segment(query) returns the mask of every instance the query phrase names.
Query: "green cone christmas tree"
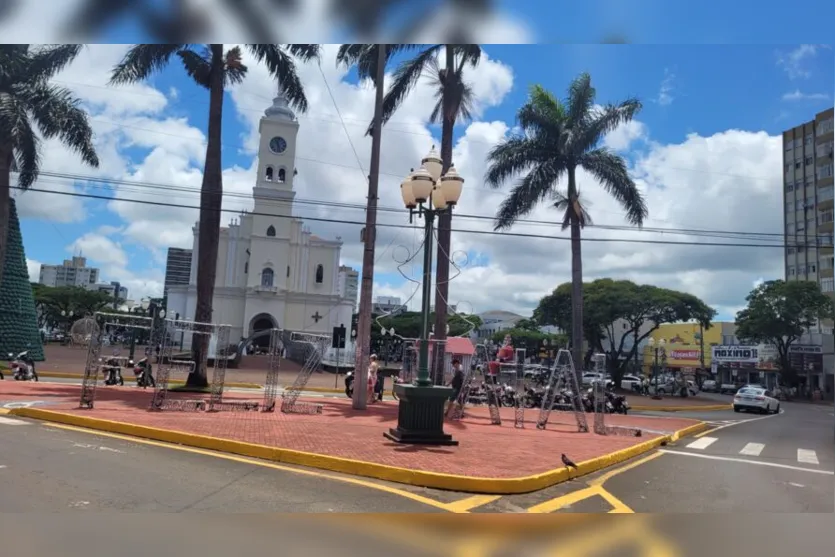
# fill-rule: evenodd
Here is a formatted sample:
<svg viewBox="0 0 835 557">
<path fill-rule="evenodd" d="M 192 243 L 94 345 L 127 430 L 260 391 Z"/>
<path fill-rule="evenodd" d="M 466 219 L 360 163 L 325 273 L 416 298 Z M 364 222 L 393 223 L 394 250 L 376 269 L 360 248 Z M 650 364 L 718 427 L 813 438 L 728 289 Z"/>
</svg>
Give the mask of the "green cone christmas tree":
<svg viewBox="0 0 835 557">
<path fill-rule="evenodd" d="M 28 349 L 34 361 L 44 361 L 44 356 L 42 340 L 39 329 L 35 304 L 27 267 L 21 232 L 14 199 L 12 199 L 9 211 L 8 243 L 2 285 L 0 285 L 0 359 L 5 359 L 9 353 L 17 354 Z"/>
</svg>

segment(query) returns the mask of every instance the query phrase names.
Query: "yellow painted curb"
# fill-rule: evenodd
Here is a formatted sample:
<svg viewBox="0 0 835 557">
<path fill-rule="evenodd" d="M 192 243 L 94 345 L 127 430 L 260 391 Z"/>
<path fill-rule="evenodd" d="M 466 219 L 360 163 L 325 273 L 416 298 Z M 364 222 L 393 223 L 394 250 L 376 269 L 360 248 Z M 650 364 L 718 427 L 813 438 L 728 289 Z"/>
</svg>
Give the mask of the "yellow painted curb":
<svg viewBox="0 0 835 557">
<path fill-rule="evenodd" d="M 312 392 L 325 393 L 344 394 L 344 389 L 339 389 L 324 387 L 307 387 L 307 386 L 302 389 L 302 392 Z M 282 387 L 285 389 L 289 389 L 290 387 L 289 385 Z"/>
<path fill-rule="evenodd" d="M 714 411 L 727 410 L 732 409 L 732 404 L 726 404 L 724 405 L 705 405 L 683 406 L 632 406 L 630 409 L 634 411 L 648 411 L 671 412 L 687 412 Z"/>
<path fill-rule="evenodd" d="M 83 375 L 63 372 L 50 372 L 52 371 L 42 372 L 38 372 L 39 377 L 52 378 L 77 379 L 79 380 L 83 379 Z M 254 383 L 242 382 L 233 382 L 227 381 L 223 383 L 225 387 L 238 388 L 263 389 L 262 385 Z M 184 385 L 186 381 L 175 379 L 169 380 L 169 384 L 176 385 Z M 125 383 L 129 383 L 127 379 Z"/>
<path fill-rule="evenodd" d="M 319 454 L 254 444 L 127 423 L 34 408 L 11 409 L 13 415 L 87 428 L 233 454 L 372 478 L 404 484 L 453 491 L 501 495 L 527 493 L 540 490 L 620 463 L 650 451 L 666 442 L 673 442 L 684 436 L 708 429 L 707 423 L 701 422 L 670 435 L 647 441 L 635 446 L 579 463 L 578 469 L 571 473 L 571 479 L 565 467 L 530 476 L 514 478 L 481 478 L 407 469 L 374 463 Z"/>
</svg>

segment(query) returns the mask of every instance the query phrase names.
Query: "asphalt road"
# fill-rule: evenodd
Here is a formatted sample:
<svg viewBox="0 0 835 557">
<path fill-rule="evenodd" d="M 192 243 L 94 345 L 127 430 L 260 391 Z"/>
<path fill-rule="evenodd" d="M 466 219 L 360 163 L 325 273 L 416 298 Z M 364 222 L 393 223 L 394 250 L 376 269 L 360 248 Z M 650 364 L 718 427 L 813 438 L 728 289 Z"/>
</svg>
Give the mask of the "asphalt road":
<svg viewBox="0 0 835 557">
<path fill-rule="evenodd" d="M 253 464 L 191 452 L 90 434 L 0 415 L 0 513 L 56 512 L 264 513 L 273 512 L 299 513 L 360 512 L 396 513 L 401 512 L 440 512 L 438 509 L 407 498 L 354 483 L 329 479 L 336 476 L 307 471 L 297 473 L 290 467 Z"/>
</svg>

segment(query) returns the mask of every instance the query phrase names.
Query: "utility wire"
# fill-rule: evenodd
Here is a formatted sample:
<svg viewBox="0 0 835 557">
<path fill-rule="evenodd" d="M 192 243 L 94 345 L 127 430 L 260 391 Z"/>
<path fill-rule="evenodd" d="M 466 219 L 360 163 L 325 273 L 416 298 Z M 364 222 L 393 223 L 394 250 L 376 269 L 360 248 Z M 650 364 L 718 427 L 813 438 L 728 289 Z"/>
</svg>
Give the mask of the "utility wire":
<svg viewBox="0 0 835 557">
<path fill-rule="evenodd" d="M 813 244 L 801 243 L 788 245 L 784 243 L 735 243 L 647 240 L 616 238 L 595 238 L 583 237 L 582 242 L 593 242 L 665 245 L 679 245 L 709 247 L 777 248 L 782 249 L 794 246 L 802 246 L 817 247 Z M 178 208 L 199 211 L 201 207 L 155 201 L 119 198 L 78 192 L 63 192 L 30 188 L 27 191 L 107 201 L 117 201 L 152 206 Z M 476 230 L 452 228 L 453 232 L 466 234 L 566 241 L 570 241 L 570 238 L 558 236 L 512 232 L 499 232 L 487 230 Z M 280 216 L 256 212 L 245 212 L 233 209 L 221 209 L 220 213 L 226 213 L 259 215 L 277 218 L 298 218 L 311 221 L 360 226 L 364 226 L 365 222 L 340 219 L 305 216 L 306 217 Z M 378 227 L 400 229 L 411 229 L 410 225 L 403 225 L 384 223 L 378 223 Z M 12 189 L 23 189 L 18 186 L 12 186 Z"/>
</svg>

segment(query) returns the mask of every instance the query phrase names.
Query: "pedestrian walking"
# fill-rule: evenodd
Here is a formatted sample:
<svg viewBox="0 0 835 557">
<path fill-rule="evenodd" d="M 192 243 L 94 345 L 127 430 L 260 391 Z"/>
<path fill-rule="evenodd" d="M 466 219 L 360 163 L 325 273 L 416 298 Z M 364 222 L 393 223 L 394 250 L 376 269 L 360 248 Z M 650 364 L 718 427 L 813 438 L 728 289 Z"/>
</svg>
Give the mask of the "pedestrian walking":
<svg viewBox="0 0 835 557">
<path fill-rule="evenodd" d="M 457 403 L 462 387 L 463 387 L 464 377 L 463 367 L 459 359 L 454 359 L 452 362 L 453 374 L 449 386 L 452 387 L 453 391 L 446 404 L 445 413 L 448 413 L 450 408 Z"/>
</svg>

